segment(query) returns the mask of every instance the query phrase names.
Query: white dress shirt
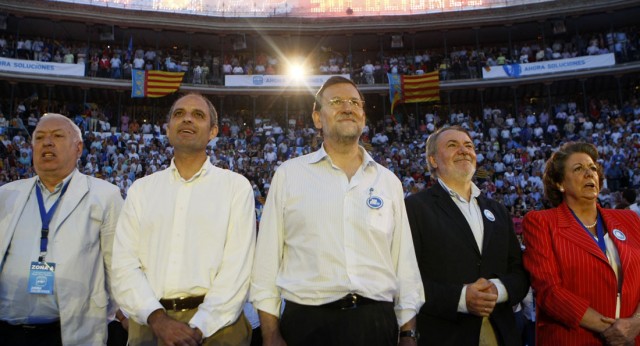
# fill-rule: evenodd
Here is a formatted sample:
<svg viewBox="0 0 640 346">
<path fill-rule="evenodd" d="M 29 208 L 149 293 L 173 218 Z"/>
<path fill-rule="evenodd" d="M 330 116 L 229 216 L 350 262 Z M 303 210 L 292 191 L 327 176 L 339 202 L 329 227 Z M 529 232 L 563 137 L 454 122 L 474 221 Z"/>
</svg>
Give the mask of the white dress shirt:
<svg viewBox="0 0 640 346">
<path fill-rule="evenodd" d="M 398 324 L 402 325 L 415 316 L 424 302 L 424 291 L 418 268 L 404 203 L 403 189 L 397 177 L 374 161 L 364 149 L 360 148 L 364 158 L 362 165 L 351 179 L 333 163 L 324 148 L 313 153 L 287 161 L 275 172 L 261 220 L 252 280 L 251 300 L 256 308 L 276 316 L 280 315 L 281 298 L 305 305 L 319 305 L 335 301 L 352 292 L 374 300 L 394 302 Z M 366 204 L 370 196 L 382 198 L 383 204 L 378 210 Z"/>
<path fill-rule="evenodd" d="M 615 244 L 611 238 L 608 231 L 604 236 L 605 245 L 606 249 L 606 256 L 609 261 L 609 263 L 613 270 L 618 280 L 618 287 L 621 288 L 622 286 L 622 277 L 620 274 L 621 263 L 618 251 Z M 616 304 L 616 311 L 614 317 L 616 319 L 620 318 L 621 300 L 620 294 L 618 294 Z M 593 238 L 597 243 L 597 236 Z"/>
<path fill-rule="evenodd" d="M 131 186 L 116 228 L 113 261 L 113 285 L 115 298 L 127 314 L 140 324 L 147 324 L 148 316 L 154 311 L 162 308 L 158 300 L 164 298 L 207 295 L 188 325 L 200 329 L 205 337 L 209 337 L 221 328 L 235 322 L 242 311 L 248 290 L 255 243 L 255 221 L 254 200 L 251 186 L 246 178 L 236 173 L 215 167 L 206 159 L 200 171 L 187 181 L 181 178 L 173 161 L 169 168 L 138 180 Z"/>
<path fill-rule="evenodd" d="M 438 181 L 445 191 L 447 191 L 466 219 L 471 229 L 481 255 L 484 235 L 484 226 L 480 209 L 476 198 L 481 194 L 479 188 L 473 183 L 470 184 L 472 189 L 470 201 L 468 201 L 451 189 L 439 178 Z M 494 278 L 489 280 L 496 286 L 498 293 L 497 303 L 505 303 L 508 299 L 508 293 L 503 283 L 498 279 Z M 467 285 L 464 285 L 462 289 L 458 305 L 458 312 L 464 313 L 468 313 L 468 309 L 466 303 L 466 291 Z"/>
</svg>

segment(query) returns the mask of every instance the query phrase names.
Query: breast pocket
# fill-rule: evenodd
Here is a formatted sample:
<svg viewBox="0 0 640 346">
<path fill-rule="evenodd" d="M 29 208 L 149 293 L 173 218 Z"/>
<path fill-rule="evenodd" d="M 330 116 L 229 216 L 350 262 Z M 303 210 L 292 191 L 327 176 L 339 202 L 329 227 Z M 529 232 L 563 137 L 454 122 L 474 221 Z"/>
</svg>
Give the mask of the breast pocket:
<svg viewBox="0 0 640 346">
<path fill-rule="evenodd" d="M 96 205 L 92 205 L 89 212 L 89 218 L 88 222 L 83 230 L 83 237 L 82 241 L 84 246 L 87 250 L 91 249 L 97 246 L 100 240 L 100 231 L 103 221 L 103 210 L 101 206 Z"/>
<path fill-rule="evenodd" d="M 369 211 L 368 212 L 368 224 L 371 230 L 385 234 L 390 235 L 393 233 L 395 224 L 394 219 L 394 212 L 393 214 L 394 207 L 391 200 L 387 198 L 378 196 L 368 200 Z"/>
</svg>

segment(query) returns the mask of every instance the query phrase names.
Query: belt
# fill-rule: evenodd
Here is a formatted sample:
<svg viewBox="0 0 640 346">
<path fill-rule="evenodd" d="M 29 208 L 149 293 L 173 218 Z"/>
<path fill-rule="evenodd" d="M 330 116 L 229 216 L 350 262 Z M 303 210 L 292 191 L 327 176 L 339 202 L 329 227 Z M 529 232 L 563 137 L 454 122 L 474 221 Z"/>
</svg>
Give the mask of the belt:
<svg viewBox="0 0 640 346">
<path fill-rule="evenodd" d="M 50 323 L 42 324 L 11 324 L 5 321 L 0 320 L 0 329 L 10 330 L 21 330 L 27 333 L 30 332 L 36 332 L 57 330 L 61 330 L 60 321 Z"/>
<path fill-rule="evenodd" d="M 320 305 L 318 307 L 333 309 L 342 309 L 340 310 L 354 309 L 360 306 L 374 304 L 386 303 L 385 302 L 373 300 L 354 293 L 350 293 L 340 299 L 326 304 Z"/>
<path fill-rule="evenodd" d="M 170 299 L 160 299 L 160 303 L 166 310 L 170 310 L 178 312 L 179 311 L 184 311 L 194 309 L 198 307 L 204 300 L 204 294 L 203 296 L 185 297 L 181 297 Z"/>
</svg>

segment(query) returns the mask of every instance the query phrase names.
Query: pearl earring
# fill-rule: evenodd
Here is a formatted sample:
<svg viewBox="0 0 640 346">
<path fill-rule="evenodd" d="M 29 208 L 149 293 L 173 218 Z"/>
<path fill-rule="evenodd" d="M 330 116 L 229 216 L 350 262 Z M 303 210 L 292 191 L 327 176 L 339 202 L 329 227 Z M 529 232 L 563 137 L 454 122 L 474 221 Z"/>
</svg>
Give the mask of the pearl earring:
<svg viewBox="0 0 640 346">
<path fill-rule="evenodd" d="M 565 191 L 564 188 L 561 187 L 559 190 L 561 190 L 559 191 L 563 193 Z"/>
</svg>

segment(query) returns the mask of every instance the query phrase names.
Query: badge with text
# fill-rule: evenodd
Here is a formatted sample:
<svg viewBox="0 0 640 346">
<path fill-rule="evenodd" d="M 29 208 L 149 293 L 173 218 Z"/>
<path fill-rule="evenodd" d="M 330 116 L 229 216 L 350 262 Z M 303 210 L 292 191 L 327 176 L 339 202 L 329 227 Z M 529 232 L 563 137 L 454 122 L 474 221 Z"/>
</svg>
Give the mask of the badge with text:
<svg viewBox="0 0 640 346">
<path fill-rule="evenodd" d="M 28 292 L 32 294 L 41 294 L 52 295 L 54 292 L 55 270 L 55 263 L 51 262 L 32 261 L 30 267 L 28 287 Z"/>
<path fill-rule="evenodd" d="M 614 229 L 612 232 L 615 237 L 621 241 L 625 241 L 626 240 L 626 236 L 622 231 L 618 229 Z"/>
<path fill-rule="evenodd" d="M 495 221 L 495 217 L 492 212 L 486 209 L 485 208 L 484 213 L 485 217 L 490 221 Z"/>
</svg>

